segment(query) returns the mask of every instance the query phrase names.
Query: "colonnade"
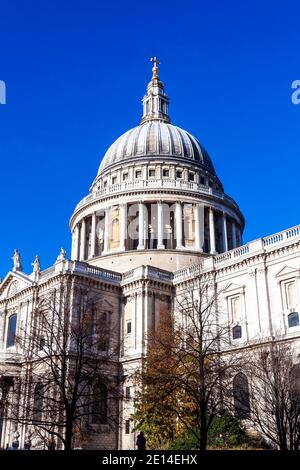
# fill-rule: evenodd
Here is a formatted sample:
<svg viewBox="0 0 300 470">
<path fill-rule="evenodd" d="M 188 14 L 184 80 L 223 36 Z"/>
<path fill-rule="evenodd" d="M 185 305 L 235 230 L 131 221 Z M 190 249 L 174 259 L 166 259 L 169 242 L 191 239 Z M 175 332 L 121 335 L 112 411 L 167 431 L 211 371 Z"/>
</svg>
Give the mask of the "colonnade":
<svg viewBox="0 0 300 470">
<path fill-rule="evenodd" d="M 83 260 L 118 251 L 124 251 L 132 249 L 142 250 L 150 248 L 148 240 L 148 227 L 153 227 L 153 221 L 156 229 L 151 229 L 155 237 L 155 248 L 159 250 L 170 248 L 166 243 L 166 226 L 172 234 L 174 239 L 171 249 L 188 250 L 213 254 L 235 248 L 241 244 L 241 230 L 236 221 L 224 212 L 216 211 L 213 207 L 200 204 L 167 203 L 160 201 L 151 204 L 151 212 L 149 205 L 141 201 L 134 205 L 135 221 L 136 221 L 134 236 L 135 240 L 134 245 L 128 242 L 131 236 L 129 228 L 134 218 L 129 216 L 129 209 L 132 205 L 121 204 L 112 208 L 108 208 L 102 211 L 94 212 L 77 223 L 72 233 L 72 259 Z M 112 228 L 116 222 L 117 240 L 113 240 Z M 172 213 L 172 227 L 170 223 L 170 205 Z M 117 214 L 113 220 L 112 216 L 112 209 Z M 185 214 L 187 206 L 189 210 L 189 217 Z M 187 230 L 192 236 L 187 237 Z"/>
</svg>

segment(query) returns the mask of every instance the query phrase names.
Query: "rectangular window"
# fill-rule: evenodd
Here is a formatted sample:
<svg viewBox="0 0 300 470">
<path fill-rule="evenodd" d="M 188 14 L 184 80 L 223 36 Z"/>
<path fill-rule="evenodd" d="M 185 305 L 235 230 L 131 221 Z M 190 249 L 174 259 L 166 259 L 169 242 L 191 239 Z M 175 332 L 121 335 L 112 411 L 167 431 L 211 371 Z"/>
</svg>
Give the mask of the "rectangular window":
<svg viewBox="0 0 300 470">
<path fill-rule="evenodd" d="M 288 324 L 289 328 L 291 328 L 299 325 L 299 316 L 297 312 L 292 312 L 292 313 L 288 315 Z"/>
<path fill-rule="evenodd" d="M 169 170 L 167 169 L 163 169 L 163 177 L 169 177 Z"/>
<path fill-rule="evenodd" d="M 188 177 L 189 181 L 191 181 L 191 182 L 195 180 L 195 174 L 191 172 L 189 172 Z"/>
<path fill-rule="evenodd" d="M 155 169 L 149 169 L 149 177 L 155 177 Z"/>
<path fill-rule="evenodd" d="M 108 351 L 109 349 L 109 344 L 111 324 L 111 312 L 96 312 L 95 316 L 96 318 L 96 323 L 95 332 L 97 336 L 97 342 L 98 350 L 101 351 Z"/>
<path fill-rule="evenodd" d="M 126 328 L 127 334 L 131 334 L 132 328 L 132 326 L 131 321 L 128 321 L 127 324 L 127 330 Z"/>
<path fill-rule="evenodd" d="M 113 185 L 116 184 L 117 181 L 117 177 L 115 176 L 113 177 L 112 178 L 112 183 Z"/>
<path fill-rule="evenodd" d="M 126 387 L 125 392 L 125 396 L 127 399 L 131 397 L 131 393 L 129 392 L 131 392 L 130 387 Z"/>
<path fill-rule="evenodd" d="M 200 177 L 200 184 L 205 185 L 205 178 L 204 177 Z"/>
<path fill-rule="evenodd" d="M 176 178 L 181 179 L 182 179 L 182 174 L 183 174 L 181 170 L 177 170 L 176 173 Z"/>
<path fill-rule="evenodd" d="M 8 324 L 7 337 L 7 342 L 6 346 L 9 347 L 14 346 L 15 344 L 16 327 L 17 323 L 17 316 L 16 314 L 12 314 L 9 318 Z"/>
<path fill-rule="evenodd" d="M 122 180 L 123 178 L 123 182 L 124 181 L 128 180 L 128 173 L 123 173 Z"/>
<path fill-rule="evenodd" d="M 130 420 L 126 420 L 125 423 L 125 434 L 130 434 Z"/>
<path fill-rule="evenodd" d="M 136 170 L 135 175 L 136 178 L 139 179 L 142 177 L 142 171 L 140 170 Z"/>
<path fill-rule="evenodd" d="M 107 181 L 104 181 L 103 183 L 103 187 L 106 188 L 107 186 Z"/>
</svg>

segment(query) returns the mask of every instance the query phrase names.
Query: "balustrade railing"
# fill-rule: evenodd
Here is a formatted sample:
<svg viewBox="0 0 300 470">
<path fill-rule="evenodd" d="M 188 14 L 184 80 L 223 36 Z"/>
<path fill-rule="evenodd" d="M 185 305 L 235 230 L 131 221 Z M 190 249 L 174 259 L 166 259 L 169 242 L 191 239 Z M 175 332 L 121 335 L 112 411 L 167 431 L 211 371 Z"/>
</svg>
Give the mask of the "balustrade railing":
<svg viewBox="0 0 300 470">
<path fill-rule="evenodd" d="M 129 190 L 148 189 L 154 188 L 161 189 L 176 189 L 190 191 L 194 191 L 206 194 L 212 195 L 218 198 L 228 200 L 235 206 L 237 206 L 234 200 L 221 191 L 217 191 L 204 185 L 194 182 L 181 181 L 170 179 L 161 179 L 159 180 L 139 180 L 132 182 L 124 182 L 112 185 L 92 193 L 83 198 L 76 207 L 76 210 L 88 203 L 101 197 L 120 192 L 124 192 Z"/>
</svg>

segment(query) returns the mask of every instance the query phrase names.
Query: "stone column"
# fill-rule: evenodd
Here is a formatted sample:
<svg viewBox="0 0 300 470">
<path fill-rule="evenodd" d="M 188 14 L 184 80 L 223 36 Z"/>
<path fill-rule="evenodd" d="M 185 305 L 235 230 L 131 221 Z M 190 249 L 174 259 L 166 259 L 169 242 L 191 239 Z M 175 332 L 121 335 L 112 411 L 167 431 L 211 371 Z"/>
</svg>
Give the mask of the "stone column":
<svg viewBox="0 0 300 470">
<path fill-rule="evenodd" d="M 164 249 L 165 247 L 163 241 L 164 222 L 163 221 L 163 207 L 162 202 L 158 202 L 157 205 L 157 239 L 158 237 L 157 244 L 157 249 Z"/>
<path fill-rule="evenodd" d="M 72 256 L 72 260 L 78 260 L 79 258 L 79 238 L 79 227 L 78 223 L 75 227 L 74 232 L 74 243 Z"/>
<path fill-rule="evenodd" d="M 91 258 L 95 257 L 96 251 L 96 213 L 95 211 L 92 215 L 92 219 L 91 234 L 91 255 L 90 253 Z"/>
<path fill-rule="evenodd" d="M 216 254 L 215 234 L 214 216 L 214 212 L 211 206 L 209 209 L 209 222 L 210 240 L 210 253 L 212 254 Z"/>
<path fill-rule="evenodd" d="M 240 246 L 242 246 L 243 245 L 242 232 L 241 228 L 237 229 L 239 230 L 239 238 Z"/>
<path fill-rule="evenodd" d="M 237 246 L 236 229 L 236 225 L 234 219 L 232 222 L 232 244 L 233 248 L 236 248 Z"/>
<path fill-rule="evenodd" d="M 145 223 L 144 212 L 144 205 L 141 201 L 139 204 L 139 239 L 138 248 L 136 249 L 140 250 L 144 249 L 145 245 L 144 240 L 145 231 L 144 227 Z"/>
<path fill-rule="evenodd" d="M 120 249 L 121 251 L 125 251 L 126 247 L 126 241 L 127 235 L 126 231 L 127 227 L 127 205 L 125 204 L 121 204 L 119 208 L 120 210 Z"/>
<path fill-rule="evenodd" d="M 195 241 L 195 250 L 203 252 L 204 232 L 204 221 L 203 206 L 198 205 L 197 203 L 194 207 L 195 223 L 195 233 L 194 237 Z"/>
<path fill-rule="evenodd" d="M 183 242 L 182 223 L 182 206 L 180 202 L 177 202 L 176 205 L 175 210 L 175 214 L 176 234 L 176 249 L 182 249 L 183 247 Z"/>
<path fill-rule="evenodd" d="M 102 255 L 103 254 L 107 254 L 109 250 L 109 209 L 106 209 L 105 212 L 104 232 L 104 247 Z"/>
<path fill-rule="evenodd" d="M 86 239 L 86 224 L 85 219 L 82 219 L 81 225 L 80 242 L 80 259 L 81 261 L 85 259 L 85 255 Z"/>
<path fill-rule="evenodd" d="M 228 251 L 228 244 L 227 227 L 227 222 L 226 215 L 227 214 L 223 213 L 222 219 L 223 231 L 222 229 L 223 243 L 223 252 Z"/>
<path fill-rule="evenodd" d="M 0 311 L 0 331 L 3 332 L 0 336 L 0 348 L 1 350 L 4 346 L 4 315 L 5 315 L 3 310 L 1 313 Z M 0 444 L 1 446 L 1 441 Z"/>
</svg>

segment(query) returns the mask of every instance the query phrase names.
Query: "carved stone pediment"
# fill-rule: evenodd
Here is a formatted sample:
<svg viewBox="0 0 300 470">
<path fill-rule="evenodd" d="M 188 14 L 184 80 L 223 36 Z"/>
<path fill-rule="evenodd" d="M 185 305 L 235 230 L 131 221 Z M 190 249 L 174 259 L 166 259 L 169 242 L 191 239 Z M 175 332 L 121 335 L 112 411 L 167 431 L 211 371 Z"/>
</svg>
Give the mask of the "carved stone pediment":
<svg viewBox="0 0 300 470">
<path fill-rule="evenodd" d="M 282 279 L 290 277 L 294 277 L 299 276 L 300 272 L 299 268 L 294 267 L 290 266 L 285 266 L 276 274 L 276 278 L 280 278 Z"/>
<path fill-rule="evenodd" d="M 33 283 L 33 281 L 23 274 L 10 272 L 8 274 L 0 285 L 0 299 L 8 298 L 13 296 L 24 289 L 30 287 Z"/>
<path fill-rule="evenodd" d="M 235 283 L 230 283 L 224 290 L 223 292 L 226 298 L 227 297 L 236 294 L 241 294 L 244 292 L 245 288 L 245 286 L 243 285 L 239 285 Z"/>
</svg>

